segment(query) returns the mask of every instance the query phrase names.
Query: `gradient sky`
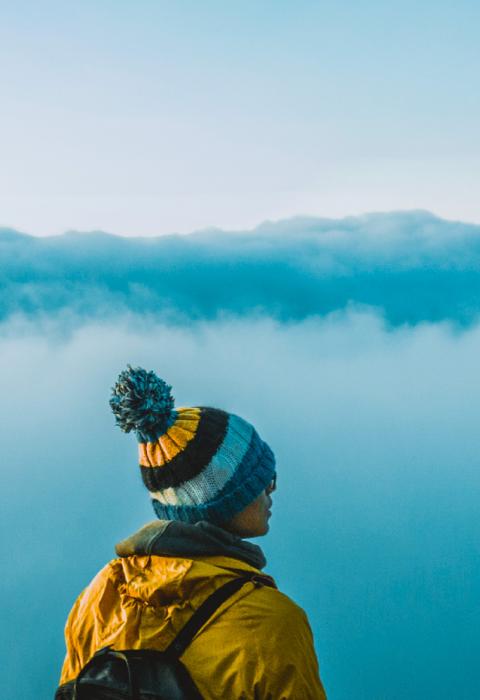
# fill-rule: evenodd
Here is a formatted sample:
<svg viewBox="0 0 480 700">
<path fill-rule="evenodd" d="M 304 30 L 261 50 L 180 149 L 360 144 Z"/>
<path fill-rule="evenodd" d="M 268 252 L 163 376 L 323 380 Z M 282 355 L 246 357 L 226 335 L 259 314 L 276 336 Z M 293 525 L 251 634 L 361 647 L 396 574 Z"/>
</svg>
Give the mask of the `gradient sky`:
<svg viewBox="0 0 480 700">
<path fill-rule="evenodd" d="M 81 2 L 4 3 L 0 11 L 0 77 L 2 88 L 0 143 L 0 224 L 39 235 L 101 228 L 118 234 L 147 235 L 189 231 L 213 225 L 231 228 L 250 227 L 267 218 L 276 219 L 297 214 L 340 216 L 376 210 L 423 208 L 448 218 L 480 222 L 480 175 L 479 4 L 471 1 L 445 2 L 284 2 L 139 2 Z"/>
</svg>

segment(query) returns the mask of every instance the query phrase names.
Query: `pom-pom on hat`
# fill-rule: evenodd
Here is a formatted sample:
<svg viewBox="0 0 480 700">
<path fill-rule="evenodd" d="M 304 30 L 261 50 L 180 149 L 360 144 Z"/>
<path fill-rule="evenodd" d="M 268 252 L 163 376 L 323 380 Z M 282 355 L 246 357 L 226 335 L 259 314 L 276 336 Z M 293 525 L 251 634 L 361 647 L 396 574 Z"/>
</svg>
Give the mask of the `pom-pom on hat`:
<svg viewBox="0 0 480 700">
<path fill-rule="evenodd" d="M 154 509 L 159 518 L 193 523 L 204 520 L 219 524 L 227 521 L 257 498 L 275 476 L 275 459 L 269 446 L 263 442 L 252 425 L 238 416 L 218 409 L 205 407 L 175 408 L 170 386 L 152 371 L 129 366 L 119 376 L 113 389 L 110 404 L 118 426 L 125 432 L 135 431 L 139 444 L 139 460 L 143 482 L 150 492 Z"/>
</svg>

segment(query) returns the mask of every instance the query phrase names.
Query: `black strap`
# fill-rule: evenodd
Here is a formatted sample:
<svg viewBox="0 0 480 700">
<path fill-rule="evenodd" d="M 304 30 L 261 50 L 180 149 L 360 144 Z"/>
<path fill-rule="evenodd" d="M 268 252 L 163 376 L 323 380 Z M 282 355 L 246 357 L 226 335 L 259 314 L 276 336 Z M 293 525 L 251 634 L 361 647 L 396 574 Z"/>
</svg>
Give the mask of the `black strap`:
<svg viewBox="0 0 480 700">
<path fill-rule="evenodd" d="M 254 575 L 239 577 L 231 580 L 219 588 L 203 602 L 180 631 L 177 636 L 164 652 L 175 658 L 179 658 L 201 628 L 222 604 L 224 602 L 248 582 L 253 582 L 257 585 L 265 585 L 274 586 L 273 582 L 269 577 L 253 574 Z"/>
<path fill-rule="evenodd" d="M 248 582 L 253 582 L 256 586 L 265 585 L 275 588 L 275 584 L 270 577 L 259 574 L 249 574 L 251 575 L 234 578 L 220 587 L 203 602 L 163 653 L 173 659 L 178 659 L 183 653 L 198 632 L 224 602 Z M 81 693 L 80 681 L 90 667 L 98 662 L 102 656 L 117 658 L 125 663 L 127 671 L 127 681 L 129 697 L 135 700 L 138 696 L 138 691 L 130 665 L 129 656 L 132 652 L 117 651 L 109 647 L 104 647 L 93 656 L 83 668 L 75 680 L 73 687 L 73 693 L 72 700 L 80 700 Z M 162 654 L 162 652 L 153 652 L 155 653 Z M 141 649 L 138 653 L 142 653 Z"/>
</svg>

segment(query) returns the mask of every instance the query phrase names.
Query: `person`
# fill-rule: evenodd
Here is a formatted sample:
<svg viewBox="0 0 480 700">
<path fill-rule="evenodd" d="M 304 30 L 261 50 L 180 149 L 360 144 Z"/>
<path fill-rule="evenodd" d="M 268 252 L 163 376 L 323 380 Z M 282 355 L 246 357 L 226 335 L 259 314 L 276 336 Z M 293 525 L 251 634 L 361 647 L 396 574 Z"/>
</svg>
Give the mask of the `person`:
<svg viewBox="0 0 480 700">
<path fill-rule="evenodd" d="M 252 579 L 227 600 L 196 635 L 181 658 L 203 699 L 322 700 L 326 697 L 320 677 L 310 626 L 303 610 L 277 589 L 273 580 L 261 572 L 267 563 L 260 547 L 246 540 L 267 534 L 276 479 L 274 454 L 252 425 L 236 415 L 210 407 L 175 408 L 170 387 L 152 371 L 128 366 L 120 375 L 109 400 L 118 425 L 124 431 L 137 433 L 141 474 L 158 518 L 116 546 L 117 557 L 105 566 L 81 594 L 71 610 L 65 630 L 67 652 L 60 678 L 60 689 L 71 683 L 100 648 L 165 650 L 204 600 L 230 580 L 246 574 Z"/>
</svg>

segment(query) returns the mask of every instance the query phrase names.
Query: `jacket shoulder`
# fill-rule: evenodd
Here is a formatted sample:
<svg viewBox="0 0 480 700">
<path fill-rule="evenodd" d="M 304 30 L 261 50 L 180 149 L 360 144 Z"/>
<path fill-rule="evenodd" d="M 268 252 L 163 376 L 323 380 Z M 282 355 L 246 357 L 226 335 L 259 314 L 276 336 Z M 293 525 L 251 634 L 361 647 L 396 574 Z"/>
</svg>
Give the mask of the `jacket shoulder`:
<svg viewBox="0 0 480 700">
<path fill-rule="evenodd" d="M 254 587 L 231 607 L 231 614 L 239 619 L 239 621 L 246 620 L 256 629 L 261 638 L 265 637 L 262 642 L 268 645 L 272 640 L 272 633 L 281 634 L 288 631 L 290 638 L 298 632 L 310 634 L 310 628 L 307 617 L 303 609 L 288 596 L 276 588 L 268 586 Z"/>
<path fill-rule="evenodd" d="M 262 586 L 248 591 L 212 620 L 212 624 L 207 624 L 186 651 L 183 658 L 187 667 L 198 683 L 199 688 L 205 698 L 214 698 L 211 688 L 212 676 L 204 670 L 212 668 L 212 652 L 219 655 L 218 667 L 214 670 L 214 678 L 218 676 L 219 686 L 227 690 L 224 697 L 255 697 L 279 700 L 324 700 L 325 696 L 319 676 L 318 662 L 315 653 L 312 634 L 305 612 L 290 598 L 278 590 L 267 586 Z"/>
</svg>

